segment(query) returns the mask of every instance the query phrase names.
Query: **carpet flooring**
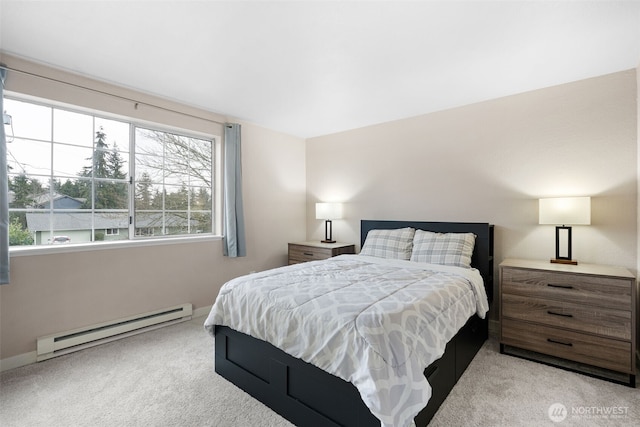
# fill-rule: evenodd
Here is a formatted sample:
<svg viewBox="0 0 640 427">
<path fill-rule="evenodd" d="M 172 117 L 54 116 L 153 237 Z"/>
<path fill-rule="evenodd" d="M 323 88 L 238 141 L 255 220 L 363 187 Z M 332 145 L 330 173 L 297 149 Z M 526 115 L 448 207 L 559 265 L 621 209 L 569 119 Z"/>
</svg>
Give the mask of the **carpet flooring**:
<svg viewBox="0 0 640 427">
<path fill-rule="evenodd" d="M 0 426 L 5 427 L 144 426 L 289 427 L 293 425 L 213 372 L 213 339 L 202 329 L 203 317 L 189 321 L 0 374 Z M 640 426 L 640 389 L 634 389 L 510 356 L 499 354 L 497 341 L 488 340 L 429 425 L 439 427 L 476 426 Z"/>
</svg>

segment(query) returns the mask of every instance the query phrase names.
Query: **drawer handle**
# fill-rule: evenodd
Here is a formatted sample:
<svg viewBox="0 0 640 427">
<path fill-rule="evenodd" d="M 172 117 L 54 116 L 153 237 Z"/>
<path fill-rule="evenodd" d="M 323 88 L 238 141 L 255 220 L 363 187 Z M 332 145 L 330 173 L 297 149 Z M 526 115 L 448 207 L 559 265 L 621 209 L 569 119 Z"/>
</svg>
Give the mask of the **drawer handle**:
<svg viewBox="0 0 640 427">
<path fill-rule="evenodd" d="M 558 288 L 565 289 L 573 289 L 573 286 L 569 285 L 563 285 L 551 284 L 547 284 L 548 287 Z"/>
<path fill-rule="evenodd" d="M 555 340 L 548 338 L 547 340 L 548 342 L 562 345 L 570 347 L 572 347 L 573 344 Z"/>
<path fill-rule="evenodd" d="M 306 252 L 303 254 L 306 256 L 312 256 L 315 254 Z"/>
<path fill-rule="evenodd" d="M 555 311 L 548 310 L 547 313 L 551 315 L 553 315 L 565 317 L 572 318 L 573 316 L 572 314 L 568 314 L 553 312 Z"/>
</svg>

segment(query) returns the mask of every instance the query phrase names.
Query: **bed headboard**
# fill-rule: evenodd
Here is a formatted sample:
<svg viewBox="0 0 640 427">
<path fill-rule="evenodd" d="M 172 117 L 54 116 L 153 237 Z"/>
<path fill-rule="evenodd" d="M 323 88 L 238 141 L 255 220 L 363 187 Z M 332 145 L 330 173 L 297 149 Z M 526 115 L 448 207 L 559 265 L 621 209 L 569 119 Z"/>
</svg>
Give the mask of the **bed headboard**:
<svg viewBox="0 0 640 427">
<path fill-rule="evenodd" d="M 361 220 L 361 248 L 364 243 L 368 232 L 373 229 L 394 229 L 408 227 L 429 231 L 443 233 L 451 232 L 454 233 L 471 232 L 476 235 L 476 240 L 471 262 L 473 267 L 478 269 L 484 280 L 485 286 L 489 301 L 493 301 L 493 251 L 494 241 L 493 236 L 494 226 L 487 223 L 438 222 L 404 221 L 374 220 Z"/>
</svg>

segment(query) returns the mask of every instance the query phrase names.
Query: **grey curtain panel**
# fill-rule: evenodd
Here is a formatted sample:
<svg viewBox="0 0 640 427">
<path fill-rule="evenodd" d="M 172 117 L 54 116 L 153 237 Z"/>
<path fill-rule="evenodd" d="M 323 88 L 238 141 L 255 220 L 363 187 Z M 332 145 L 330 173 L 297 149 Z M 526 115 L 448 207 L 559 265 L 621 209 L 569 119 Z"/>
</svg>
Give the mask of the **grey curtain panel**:
<svg viewBox="0 0 640 427">
<path fill-rule="evenodd" d="M 242 195 L 241 141 L 241 126 L 238 124 L 225 123 L 224 142 L 224 215 L 223 231 L 224 239 L 224 255 L 231 257 L 242 257 L 246 256 L 246 250 L 244 217 Z"/>
<path fill-rule="evenodd" d="M 8 186 L 7 163 L 7 146 L 6 137 L 4 129 L 4 119 L 3 123 L 0 127 L 0 284 L 9 284 L 9 223 L 8 200 Z M 0 115 L 4 114 L 3 99 L 4 82 L 6 77 L 7 70 L 0 63 Z"/>
</svg>

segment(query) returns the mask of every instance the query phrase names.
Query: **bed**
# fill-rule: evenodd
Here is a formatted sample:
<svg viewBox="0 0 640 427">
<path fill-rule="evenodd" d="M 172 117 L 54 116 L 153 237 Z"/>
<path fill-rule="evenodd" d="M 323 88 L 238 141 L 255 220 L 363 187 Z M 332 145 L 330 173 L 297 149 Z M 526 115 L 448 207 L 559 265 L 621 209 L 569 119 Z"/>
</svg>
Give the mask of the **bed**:
<svg viewBox="0 0 640 427">
<path fill-rule="evenodd" d="M 486 310 L 493 294 L 493 226 L 486 223 L 460 223 L 362 220 L 361 225 L 362 255 L 343 255 L 333 259 L 289 266 L 237 279 L 224 286 L 205 325 L 215 337 L 215 371 L 295 424 L 302 426 L 374 426 L 407 425 L 407 413 L 417 426 L 426 426 L 488 336 Z M 407 327 L 407 337 L 396 335 L 397 326 L 387 326 L 370 312 L 383 310 L 378 306 L 396 307 L 401 300 L 411 304 L 392 315 L 385 312 L 383 317 L 414 318 L 408 315 L 417 306 L 421 312 L 429 304 L 440 304 L 441 295 L 416 302 L 405 295 L 433 287 L 455 293 L 463 285 L 445 286 L 442 277 L 460 282 L 478 282 L 475 277 L 466 280 L 457 267 L 426 265 L 405 260 L 380 260 L 371 256 L 376 250 L 368 236 L 398 233 L 406 228 L 425 235 L 436 233 L 472 234 L 475 238 L 468 256 L 470 276 L 477 275 L 487 302 L 483 309 L 479 295 L 472 303 L 468 295 L 480 293 L 467 285 L 460 298 L 470 300 L 464 304 L 456 302 L 444 311 L 449 317 L 417 321 L 416 332 Z M 299 307 L 320 304 L 321 308 L 332 305 L 326 285 L 347 300 L 349 308 L 358 313 L 352 327 L 340 324 L 329 311 L 316 315 L 303 314 L 297 319 Z M 232 310 L 227 316 L 242 319 L 239 324 L 223 318 L 219 306 L 234 293 L 249 303 L 246 308 Z M 378 287 L 369 286 L 372 280 L 391 291 L 383 298 L 376 294 Z M 335 323 L 338 331 L 320 335 L 320 325 L 326 326 Z M 425 328 L 441 328 L 443 337 Z M 379 340 L 379 336 L 387 336 L 395 345 Z M 353 353 L 347 353 L 337 346 L 352 347 Z M 269 299 L 264 309 L 256 302 Z M 392 414 L 387 414 L 387 409 L 400 408 Z M 294 287 L 284 287 L 283 282 L 289 281 Z M 398 371 L 408 376 L 395 378 Z M 352 298 L 356 290 L 362 297 Z M 431 348 L 442 347 L 438 354 Z M 278 314 L 271 314 L 273 304 Z M 476 312 L 468 312 L 471 304 Z"/>
</svg>

